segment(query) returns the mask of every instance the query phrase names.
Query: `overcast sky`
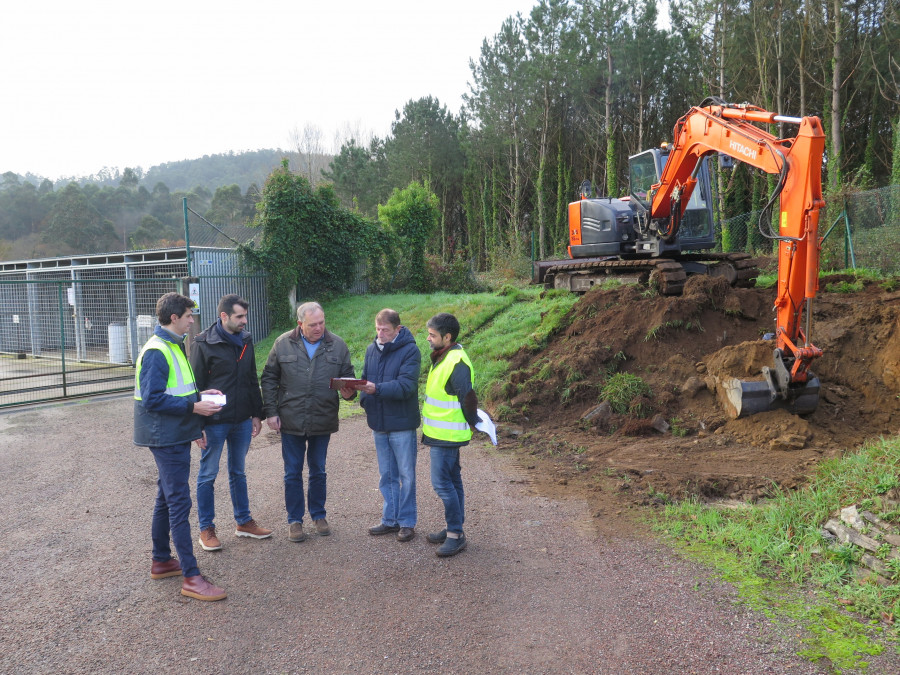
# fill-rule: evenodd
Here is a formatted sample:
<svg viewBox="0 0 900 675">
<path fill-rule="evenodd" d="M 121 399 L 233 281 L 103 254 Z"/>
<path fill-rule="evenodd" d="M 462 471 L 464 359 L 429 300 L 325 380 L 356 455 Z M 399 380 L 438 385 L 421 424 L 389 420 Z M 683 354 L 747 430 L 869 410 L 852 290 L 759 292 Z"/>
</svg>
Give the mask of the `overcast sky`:
<svg viewBox="0 0 900 675">
<path fill-rule="evenodd" d="M 483 40 L 497 34 L 504 19 L 520 11 L 526 17 L 537 0 L 346 0 L 339 2 L 296 0 L 176 0 L 130 3 L 119 0 L 4 2 L 0 23 L 0 172 L 33 173 L 51 178 L 90 175 L 105 167 L 142 167 L 222 152 L 291 147 L 292 132 L 312 123 L 322 130 L 327 151 L 333 151 L 334 135 L 349 128 L 385 136 L 396 111 L 408 101 L 432 94 L 456 114 L 470 79 L 469 58 L 477 60 Z"/>
</svg>

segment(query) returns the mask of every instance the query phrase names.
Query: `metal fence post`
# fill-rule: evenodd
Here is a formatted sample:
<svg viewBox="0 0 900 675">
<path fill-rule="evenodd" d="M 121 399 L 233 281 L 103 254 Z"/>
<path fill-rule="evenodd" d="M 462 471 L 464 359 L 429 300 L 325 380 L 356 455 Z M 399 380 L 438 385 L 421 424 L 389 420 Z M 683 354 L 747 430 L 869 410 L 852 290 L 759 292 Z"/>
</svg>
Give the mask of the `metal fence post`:
<svg viewBox="0 0 900 675">
<path fill-rule="evenodd" d="M 63 281 L 57 282 L 58 294 L 58 301 L 60 328 L 60 347 L 63 397 L 67 397 L 67 375 L 65 355 L 65 323 L 63 295 Z"/>
</svg>

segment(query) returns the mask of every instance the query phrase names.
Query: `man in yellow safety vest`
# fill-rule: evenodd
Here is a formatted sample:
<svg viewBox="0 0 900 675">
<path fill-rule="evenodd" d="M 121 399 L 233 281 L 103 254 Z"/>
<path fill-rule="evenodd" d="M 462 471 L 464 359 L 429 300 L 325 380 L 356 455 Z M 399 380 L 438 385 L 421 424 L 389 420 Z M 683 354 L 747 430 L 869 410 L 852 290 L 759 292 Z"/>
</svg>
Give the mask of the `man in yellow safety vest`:
<svg viewBox="0 0 900 675">
<path fill-rule="evenodd" d="M 159 324 L 143 348 L 136 362 L 134 398 L 134 444 L 150 448 L 158 468 L 158 489 L 151 526 L 152 548 L 151 579 L 160 579 L 172 576 L 183 576 L 181 594 L 199 600 L 212 601 L 224 599 L 227 592 L 207 581 L 200 573 L 193 552 L 189 516 L 192 505 L 189 482 L 191 454 L 191 443 L 196 440 L 205 448 L 205 436 L 202 431 L 201 417 L 214 415 L 223 407 L 213 401 L 201 400 L 201 394 L 222 394 L 217 389 L 198 392 L 194 376 L 186 356 L 184 338 L 194 320 L 192 310 L 194 303 L 190 298 L 173 292 L 159 298 L 155 309 Z M 170 534 L 178 555 L 178 559 L 171 557 Z"/>
<path fill-rule="evenodd" d="M 461 345 L 456 342 L 460 328 L 457 318 L 450 313 L 438 313 L 427 322 L 428 340 L 432 350 L 431 357 L 432 364 L 427 381 L 423 409 L 423 444 L 430 446 L 431 478 L 433 488 L 444 504 L 446 529 L 426 535 L 428 542 L 441 544 L 437 551 L 439 557 L 453 556 L 466 548 L 467 542 L 463 531 L 464 515 L 464 491 L 461 477 L 460 448 L 467 445 L 472 436 L 472 429 L 478 421 L 478 399 L 473 389 L 474 371 L 471 362 Z"/>
</svg>

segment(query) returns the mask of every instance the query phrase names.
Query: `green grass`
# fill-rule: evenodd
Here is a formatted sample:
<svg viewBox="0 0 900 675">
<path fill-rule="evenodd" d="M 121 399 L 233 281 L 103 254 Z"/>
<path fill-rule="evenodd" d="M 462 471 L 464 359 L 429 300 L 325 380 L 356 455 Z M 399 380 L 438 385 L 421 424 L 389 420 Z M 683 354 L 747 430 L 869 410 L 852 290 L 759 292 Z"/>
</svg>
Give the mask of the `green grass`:
<svg viewBox="0 0 900 675">
<path fill-rule="evenodd" d="M 855 280 L 852 282 L 844 281 L 837 284 L 828 284 L 825 290 L 832 292 L 838 292 L 847 293 L 862 290 L 864 283 L 880 283 L 888 292 L 900 286 L 900 282 L 896 276 L 887 275 L 876 270 L 865 268 L 849 269 L 839 269 L 820 270 L 819 277 L 841 274 L 853 276 Z M 761 274 L 756 278 L 756 288 L 773 288 L 777 283 L 777 272 L 768 274 Z"/>
<path fill-rule="evenodd" d="M 642 396 L 651 396 L 651 389 L 641 377 L 625 372 L 613 374 L 600 389 L 600 399 L 608 402 L 614 412 L 621 414 L 629 412 L 642 418 L 644 412 L 639 405 L 635 408 L 632 402 Z"/>
<path fill-rule="evenodd" d="M 828 656 L 838 669 L 863 667 L 864 655 L 880 652 L 882 640 L 900 644 L 900 631 L 891 624 L 876 625 L 883 615 L 900 617 L 900 587 L 895 583 L 885 587 L 856 581 L 852 573 L 860 555 L 855 547 L 829 544 L 821 535 L 821 526 L 838 509 L 857 503 L 887 521 L 900 524 L 900 513 L 880 497 L 900 483 L 900 438 L 877 441 L 839 459 L 823 462 L 807 486 L 791 493 L 772 488 L 772 499 L 743 509 L 727 511 L 692 500 L 665 508 L 656 528 L 680 543 L 684 550 L 712 564 L 729 580 L 736 584 L 745 600 L 785 619 L 799 621 L 812 631 L 805 656 L 814 660 L 818 656 Z M 817 590 L 813 597 L 795 598 L 786 589 L 800 586 Z M 851 607 L 857 616 L 839 610 L 837 600 Z"/>
<path fill-rule="evenodd" d="M 473 362 L 476 371 L 475 388 L 481 397 L 491 384 L 505 378 L 509 370 L 508 359 L 523 346 L 532 350 L 539 350 L 545 346 L 549 337 L 558 327 L 579 296 L 563 291 L 546 291 L 536 286 L 521 288 L 507 285 L 497 292 L 459 295 L 440 293 L 421 295 L 413 294 L 346 296 L 323 302 L 328 329 L 343 338 L 348 344 L 356 373 L 361 373 L 366 346 L 374 339 L 374 316 L 380 310 L 389 306 L 400 314 L 402 323 L 412 332 L 423 356 L 423 383 L 427 373 L 430 352 L 425 325 L 429 318 L 439 312 L 449 312 L 456 316 L 462 326 L 459 338 Z M 293 326 L 285 326 L 273 331 L 256 345 L 257 365 L 260 373 L 276 337 Z"/>
</svg>

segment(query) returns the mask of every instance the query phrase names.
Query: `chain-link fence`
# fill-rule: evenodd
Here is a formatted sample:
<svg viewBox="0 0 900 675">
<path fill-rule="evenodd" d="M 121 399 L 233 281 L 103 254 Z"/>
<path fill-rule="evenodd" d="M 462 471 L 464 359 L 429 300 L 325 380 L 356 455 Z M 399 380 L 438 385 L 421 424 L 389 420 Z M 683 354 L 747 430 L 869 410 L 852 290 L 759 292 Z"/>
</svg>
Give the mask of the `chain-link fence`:
<svg viewBox="0 0 900 675">
<path fill-rule="evenodd" d="M 821 269 L 840 269 L 863 268 L 875 270 L 883 274 L 900 274 L 900 184 L 874 190 L 848 194 L 840 204 L 829 204 L 828 208 L 820 212 L 819 233 L 824 238 L 820 264 Z M 720 239 L 723 251 L 744 251 L 756 255 L 773 255 L 776 250 L 773 241 L 763 236 L 759 230 L 760 211 L 753 211 L 720 222 Z"/>
<path fill-rule="evenodd" d="M 261 236 L 261 229 L 235 225 L 215 225 L 188 208 L 185 201 L 186 239 L 184 247 L 135 250 L 126 252 L 0 263 L 0 407 L 71 397 L 133 389 L 134 362 L 156 325 L 155 308 L 159 296 L 172 291 L 191 296 L 198 305 L 195 327 L 200 330 L 215 323 L 217 302 L 225 294 L 236 293 L 250 302 L 249 328 L 255 339 L 266 337 L 269 327 L 264 275 L 257 270 L 247 269 L 234 249 Z"/>
<path fill-rule="evenodd" d="M 866 268 L 885 274 L 900 274 L 900 184 L 874 190 L 849 194 L 843 201 L 842 208 L 831 223 L 825 223 L 824 234 L 829 234 L 823 247 L 821 268 L 826 269 L 853 268 Z M 832 207 L 831 212 L 839 210 Z M 821 222 L 820 231 L 824 230 Z"/>
<path fill-rule="evenodd" d="M 134 373 L 132 363 L 156 325 L 155 308 L 157 299 L 166 292 L 181 290 L 179 280 L 170 278 L 112 278 L 118 270 L 94 270 L 94 279 L 59 278 L 53 273 L 43 274 L 41 279 L 16 280 L 7 278 L 0 280 L 0 407 L 40 401 L 133 389 Z"/>
<path fill-rule="evenodd" d="M 200 330 L 215 323 L 218 298 L 227 293 L 236 293 L 251 302 L 250 330 L 258 340 L 268 334 L 268 322 L 264 278 L 260 276 L 235 277 L 226 275 L 184 278 L 187 266 L 183 263 L 129 268 L 118 267 L 77 271 L 75 280 L 71 271 L 62 271 L 4 276 L 0 281 L 0 407 L 57 399 L 128 390 L 133 388 L 135 360 L 157 324 L 155 309 L 158 298 L 169 291 L 190 295 L 200 304 L 194 328 Z"/>
</svg>

